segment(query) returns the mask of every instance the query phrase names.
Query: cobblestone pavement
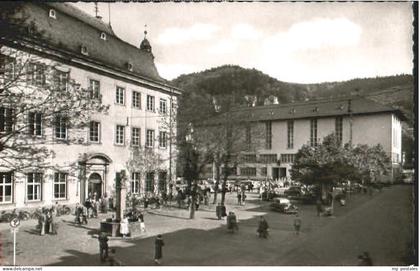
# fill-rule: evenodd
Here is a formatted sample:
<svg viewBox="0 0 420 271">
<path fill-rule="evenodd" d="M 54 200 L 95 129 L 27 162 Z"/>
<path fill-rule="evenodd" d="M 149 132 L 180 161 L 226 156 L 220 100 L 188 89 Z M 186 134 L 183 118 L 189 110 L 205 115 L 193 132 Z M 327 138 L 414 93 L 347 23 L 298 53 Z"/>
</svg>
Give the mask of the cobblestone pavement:
<svg viewBox="0 0 420 271">
<path fill-rule="evenodd" d="M 237 206 L 234 193 L 227 196 L 227 211 L 235 211 L 239 218 L 239 232 L 232 234 L 227 233 L 225 223 L 215 218 L 215 206 L 201 206 L 194 220 L 188 219 L 189 213 L 186 209 L 171 208 L 149 209 L 145 216 L 147 232 L 137 239 L 109 240 L 110 247 L 117 249 L 117 258 L 125 265 L 153 265 L 154 239 L 157 234 L 163 234 L 165 242 L 163 265 L 356 265 L 357 255 L 365 251 L 369 251 L 376 265 L 402 265 L 407 262 L 408 244 L 412 238 L 411 218 L 412 206 L 412 186 L 394 186 L 371 196 L 361 194 L 353 195 L 344 207 L 336 206 L 334 217 L 317 217 L 314 205 L 299 205 L 302 222 L 302 234 L 296 236 L 293 231 L 293 216 L 269 211 L 268 203 L 259 201 L 256 194 L 249 194 L 246 206 Z M 73 216 L 59 217 L 60 226 L 58 235 L 39 236 L 35 229 L 35 221 L 23 221 L 17 236 L 17 265 L 100 265 L 98 250 L 98 242 L 95 237 L 100 221 L 106 215 L 102 215 L 97 219 L 90 219 L 88 226 L 76 226 L 73 222 Z M 0 224 L 0 239 L 3 245 L 2 258 L 4 266 L 12 262 L 12 238 L 8 224 Z M 257 219 L 259 215 L 265 215 L 270 226 L 270 236 L 266 241 L 256 237 Z"/>
</svg>

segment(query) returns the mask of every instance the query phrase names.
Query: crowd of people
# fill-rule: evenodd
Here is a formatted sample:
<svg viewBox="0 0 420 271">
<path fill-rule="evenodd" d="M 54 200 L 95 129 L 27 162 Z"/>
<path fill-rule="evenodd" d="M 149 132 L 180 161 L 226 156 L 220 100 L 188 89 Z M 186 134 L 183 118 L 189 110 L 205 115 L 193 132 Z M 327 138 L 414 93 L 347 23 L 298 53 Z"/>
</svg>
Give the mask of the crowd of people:
<svg viewBox="0 0 420 271">
<path fill-rule="evenodd" d="M 75 223 L 78 225 L 84 224 L 88 224 L 88 218 L 97 218 L 99 213 L 107 213 L 109 209 L 113 210 L 112 198 L 108 198 L 106 194 L 99 198 L 96 192 L 94 193 L 89 193 L 86 201 L 82 204 L 77 203 L 75 209 Z"/>
</svg>

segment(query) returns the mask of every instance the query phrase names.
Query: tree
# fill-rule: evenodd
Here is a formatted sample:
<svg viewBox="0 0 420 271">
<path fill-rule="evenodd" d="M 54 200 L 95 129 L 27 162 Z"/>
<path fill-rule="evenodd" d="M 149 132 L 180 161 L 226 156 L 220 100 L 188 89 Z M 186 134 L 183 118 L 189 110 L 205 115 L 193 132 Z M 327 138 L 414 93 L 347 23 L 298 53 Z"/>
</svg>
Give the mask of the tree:
<svg viewBox="0 0 420 271">
<path fill-rule="evenodd" d="M 128 172 L 139 172 L 143 178 L 147 177 L 144 175 L 151 172 L 156 172 L 160 170 L 163 170 L 162 166 L 164 162 L 161 155 L 155 151 L 151 148 L 137 146 L 133 146 L 129 149 L 131 153 L 129 161 L 127 161 L 126 165 Z M 154 193 L 160 192 L 158 190 L 154 189 Z"/>
<path fill-rule="evenodd" d="M 62 69 L 60 64 L 54 61 L 44 59 L 32 54 L 5 46 L 0 46 L 0 166 L 7 168 L 12 171 L 21 171 L 28 167 L 46 168 L 51 167 L 58 167 L 58 165 L 52 165 L 47 158 L 54 157 L 55 153 L 49 148 L 50 144 L 59 141 L 65 144 L 85 144 L 78 132 L 67 134 L 67 130 L 81 131 L 85 129 L 93 113 L 106 113 L 109 106 L 101 104 L 101 96 L 90 89 L 84 89 L 70 77 L 69 72 Z"/>
<path fill-rule="evenodd" d="M 197 153 L 198 157 L 195 161 L 199 164 L 192 168 L 198 171 L 193 174 L 197 178 L 202 175 L 204 167 L 214 162 L 216 169 L 216 178 L 214 200 L 215 204 L 217 200 L 219 183 L 222 182 L 222 194 L 221 203 L 224 204 L 225 198 L 227 179 L 234 173 L 231 169 L 236 165 L 241 157 L 242 152 L 247 151 L 252 151 L 259 146 L 259 137 L 260 131 L 265 129 L 257 129 L 258 123 L 253 123 L 249 122 L 249 116 L 240 114 L 241 110 L 235 110 L 236 101 L 233 95 L 226 98 L 226 95 L 212 96 L 204 94 L 196 98 L 195 94 L 187 93 L 181 97 L 181 102 L 188 104 L 186 101 L 192 101 L 195 105 L 200 104 L 199 108 L 192 106 L 186 107 L 189 109 L 183 109 L 178 114 L 183 118 L 177 123 L 183 128 L 178 131 L 182 142 L 189 130 L 188 126 L 194 126 L 192 137 L 193 139 L 191 143 Z M 188 145 L 184 152 L 184 158 L 190 153 Z M 191 121 L 186 125 L 186 120 Z M 184 146 L 180 146 L 181 151 Z M 182 154 L 179 158 L 183 158 Z"/>
<path fill-rule="evenodd" d="M 291 171 L 292 178 L 306 184 L 314 184 L 318 186 L 320 192 L 319 197 L 325 196 L 331 190 L 334 185 L 346 181 L 365 182 L 370 183 L 379 180 L 379 176 L 388 174 L 390 162 L 388 157 L 382 147 L 378 145 L 371 147 L 364 145 L 358 145 L 353 147 L 348 144 L 343 145 L 337 139 L 334 134 L 332 134 L 324 138 L 323 143 L 313 147 L 305 145 L 300 149 L 296 155 Z"/>
</svg>

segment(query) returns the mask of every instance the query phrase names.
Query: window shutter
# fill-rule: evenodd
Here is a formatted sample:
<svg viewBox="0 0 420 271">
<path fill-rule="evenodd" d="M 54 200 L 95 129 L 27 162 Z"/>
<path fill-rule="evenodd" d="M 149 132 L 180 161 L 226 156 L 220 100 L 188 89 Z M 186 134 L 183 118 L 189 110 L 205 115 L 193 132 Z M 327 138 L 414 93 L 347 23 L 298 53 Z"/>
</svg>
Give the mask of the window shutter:
<svg viewBox="0 0 420 271">
<path fill-rule="evenodd" d="M 7 132 L 11 133 L 13 131 L 13 127 L 15 122 L 14 120 L 15 116 L 14 117 L 15 110 L 13 109 L 7 109 L 6 112 L 6 122 Z"/>
<path fill-rule="evenodd" d="M 36 115 L 32 112 L 29 112 L 27 116 L 27 122 L 24 123 L 27 123 L 28 127 L 27 132 L 28 130 L 28 134 L 33 135 L 34 135 L 34 125 L 35 119 L 34 115 Z"/>
<path fill-rule="evenodd" d="M 3 107 L 0 107 L 0 132 L 4 132 L 5 130 L 5 110 L 7 110 Z"/>
</svg>

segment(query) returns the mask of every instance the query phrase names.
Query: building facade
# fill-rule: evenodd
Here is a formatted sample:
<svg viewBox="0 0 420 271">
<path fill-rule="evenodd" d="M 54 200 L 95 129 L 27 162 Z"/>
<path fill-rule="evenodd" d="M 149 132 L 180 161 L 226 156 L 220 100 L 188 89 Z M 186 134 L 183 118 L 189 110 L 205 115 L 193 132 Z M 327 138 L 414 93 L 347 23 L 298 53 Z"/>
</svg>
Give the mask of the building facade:
<svg viewBox="0 0 420 271">
<path fill-rule="evenodd" d="M 335 134 L 342 144 L 349 143 L 353 145 L 366 144 L 370 146 L 381 145 L 391 160 L 389 167 L 392 173 L 391 179 L 396 178 L 400 170 L 402 161 L 401 153 L 402 149 L 401 142 L 402 130 L 401 121 L 405 119 L 401 112 L 391 107 L 382 105 L 362 97 L 354 97 L 332 100 L 324 100 L 277 105 L 263 106 L 244 108 L 231 113 L 239 118 L 245 118 L 253 123 L 252 129 L 256 131 L 262 131 L 262 133 L 248 133 L 248 137 L 258 135 L 256 147 L 250 152 L 243 152 L 236 164 L 232 164 L 230 179 L 260 180 L 271 179 L 290 179 L 290 170 L 292 166 L 297 152 L 304 144 L 314 146 L 321 143 L 324 137 L 331 134 Z M 206 170 L 205 177 L 210 178 L 215 176 L 215 167 L 209 165 Z M 247 142 L 252 140 L 247 137 Z"/>
<path fill-rule="evenodd" d="M 30 78 L 36 79 L 25 83 L 30 87 L 44 87 L 36 84 L 38 78 L 45 78 L 44 74 L 50 71 L 75 81 L 83 88 L 89 90 L 93 98 L 100 97 L 103 104 L 109 106 L 107 112 L 93 114 L 84 127 L 75 129 L 69 128 L 72 119 L 64 119 L 56 121 L 51 125 L 44 124 L 42 114 L 35 112 L 21 118 L 11 119 L 11 107 L 19 105 L 0 104 L 0 130 L 4 131 L 10 122 L 30 122 L 28 126 L 35 139 L 51 139 L 44 146 L 55 154 L 49 157 L 51 166 L 40 169 L 30 167 L 15 172 L 6 164 L 0 164 L 0 209 L 30 208 L 53 204 L 57 201 L 62 204 L 73 204 L 84 201 L 89 195 L 96 193 L 99 198 L 106 194 L 110 197 L 115 191 L 115 179 L 118 172 L 125 169 L 128 180 L 128 191 L 139 195 L 160 193 L 168 188 L 175 173 L 174 148 L 171 142 L 176 125 L 174 118 L 179 90 L 169 85 L 159 75 L 155 66 L 151 45 L 145 36 L 139 47 L 132 46 L 117 37 L 110 26 L 102 22 L 100 18 L 91 17 L 71 5 L 62 3 L 21 3 L 16 10 L 16 18 L 26 18 L 18 22 L 25 28 L 32 28 L 22 35 L 2 37 L 1 42 L 3 59 L 24 51 L 29 64 L 25 69 L 32 67 Z M 155 165 L 139 167 L 129 163 L 134 159 L 150 159 Z M 32 32 L 41 33 L 42 38 L 33 38 Z"/>
</svg>

